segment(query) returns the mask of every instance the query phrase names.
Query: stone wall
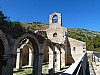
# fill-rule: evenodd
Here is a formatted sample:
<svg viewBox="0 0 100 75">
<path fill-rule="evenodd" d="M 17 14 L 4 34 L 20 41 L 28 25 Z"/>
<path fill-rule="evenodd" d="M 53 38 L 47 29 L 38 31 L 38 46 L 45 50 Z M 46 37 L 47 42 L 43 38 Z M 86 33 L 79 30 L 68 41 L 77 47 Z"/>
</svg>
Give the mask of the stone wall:
<svg viewBox="0 0 100 75">
<path fill-rule="evenodd" d="M 73 57 L 74 61 L 78 60 L 79 57 L 83 55 L 81 54 L 85 53 L 83 52 L 86 51 L 86 43 L 81 41 L 79 41 L 75 39 L 68 37 L 68 41 L 70 42 L 68 42 L 70 45 L 70 47 L 69 47 L 71 51 L 72 59 Z"/>
</svg>

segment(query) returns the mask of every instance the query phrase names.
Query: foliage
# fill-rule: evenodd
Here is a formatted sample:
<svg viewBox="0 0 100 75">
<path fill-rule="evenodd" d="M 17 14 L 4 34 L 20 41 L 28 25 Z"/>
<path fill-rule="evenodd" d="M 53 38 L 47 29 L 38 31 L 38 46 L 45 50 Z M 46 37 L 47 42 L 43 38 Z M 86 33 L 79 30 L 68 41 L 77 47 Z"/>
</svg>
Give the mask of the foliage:
<svg viewBox="0 0 100 75">
<path fill-rule="evenodd" d="M 2 13 L 4 12 L 0 11 L 0 22 L 2 22 L 6 20 L 8 18 Z"/>
<path fill-rule="evenodd" d="M 37 30 L 41 30 L 42 28 L 42 30 L 48 28 L 48 25 L 45 24 L 45 26 L 43 23 L 39 22 L 27 23 L 23 23 L 16 21 L 12 22 L 8 20 L 8 17 L 4 15 L 2 11 L 0 11 L 0 29 L 4 32 L 7 37 L 13 37 L 14 39 L 23 34 L 27 32 L 32 33 Z"/>
<path fill-rule="evenodd" d="M 21 26 L 25 28 L 27 30 L 33 31 L 33 32 L 37 30 L 43 30 L 48 28 L 49 26 L 50 25 L 39 22 L 34 22 L 30 23 L 21 23 Z"/>
<path fill-rule="evenodd" d="M 25 28 L 23 28 L 20 24 L 22 23 L 15 21 L 17 22 L 11 22 L 6 19 L 9 18 L 5 16 L 1 10 L 0 13 L 0 29 L 4 32 L 7 37 L 11 37 L 16 38 L 22 34 L 26 32 Z"/>
</svg>

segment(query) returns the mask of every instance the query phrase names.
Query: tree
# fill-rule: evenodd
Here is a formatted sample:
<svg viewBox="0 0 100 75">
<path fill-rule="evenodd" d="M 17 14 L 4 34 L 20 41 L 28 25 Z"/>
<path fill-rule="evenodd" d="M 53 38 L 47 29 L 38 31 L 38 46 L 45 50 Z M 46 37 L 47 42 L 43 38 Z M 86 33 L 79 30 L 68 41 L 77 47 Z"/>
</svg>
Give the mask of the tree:
<svg viewBox="0 0 100 75">
<path fill-rule="evenodd" d="M 0 11 L 0 22 L 4 22 L 7 18 L 3 13 L 4 12 Z"/>
</svg>

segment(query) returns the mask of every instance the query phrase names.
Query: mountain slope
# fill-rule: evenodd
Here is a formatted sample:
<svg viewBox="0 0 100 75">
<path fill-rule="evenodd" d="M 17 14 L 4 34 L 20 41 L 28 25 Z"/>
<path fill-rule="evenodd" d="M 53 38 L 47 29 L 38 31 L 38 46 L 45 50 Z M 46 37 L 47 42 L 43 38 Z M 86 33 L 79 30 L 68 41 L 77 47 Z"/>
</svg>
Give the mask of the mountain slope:
<svg viewBox="0 0 100 75">
<path fill-rule="evenodd" d="M 92 31 L 84 29 L 76 28 L 68 28 L 68 36 L 75 39 L 86 42 L 87 48 L 87 50 L 95 51 L 99 51 L 100 53 L 100 32 Z"/>
</svg>

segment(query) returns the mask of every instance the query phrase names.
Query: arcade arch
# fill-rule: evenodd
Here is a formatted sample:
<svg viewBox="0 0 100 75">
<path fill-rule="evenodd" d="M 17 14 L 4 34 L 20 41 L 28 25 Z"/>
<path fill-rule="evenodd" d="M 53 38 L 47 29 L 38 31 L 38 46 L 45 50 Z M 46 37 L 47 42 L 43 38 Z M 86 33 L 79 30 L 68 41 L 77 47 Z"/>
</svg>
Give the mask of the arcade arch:
<svg viewBox="0 0 100 75">
<path fill-rule="evenodd" d="M 11 70 L 7 69 L 11 67 L 11 65 L 7 62 L 9 61 L 10 63 L 10 59 L 5 58 L 8 57 L 9 57 L 9 51 L 10 53 L 9 49 L 8 42 L 6 38 L 4 32 L 3 34 L 2 30 L 0 30 L 0 75 L 11 74 Z M 8 63 L 8 64 L 7 65 L 7 63 Z M 7 71 L 6 72 L 6 70 L 7 70 Z"/>
<path fill-rule="evenodd" d="M 54 72 L 54 47 L 52 42 L 50 42 L 52 41 L 48 39 L 44 41 L 42 49 L 43 55 L 43 62 L 48 63 L 48 66 L 45 71 L 46 71 L 46 74 L 53 74 Z"/>
<path fill-rule="evenodd" d="M 2 75 L 3 62 L 4 58 L 3 56 L 4 54 L 4 45 L 2 40 L 1 39 L 0 37 L 0 75 Z"/>
<path fill-rule="evenodd" d="M 23 50 L 25 46 L 27 46 L 29 43 L 30 47 L 28 46 L 30 49 L 29 50 L 31 49 L 30 53 L 31 52 L 31 55 L 33 55 L 35 57 L 31 59 L 33 60 L 33 71 L 32 74 L 37 75 L 41 74 L 42 67 L 41 66 L 42 66 L 42 62 L 41 62 L 41 55 L 42 55 L 39 47 L 39 44 L 36 38 L 32 35 L 27 33 L 22 35 L 22 36 L 17 39 L 16 40 L 13 48 L 15 54 L 17 54 L 17 58 L 16 59 L 17 59 L 16 61 L 16 66 L 19 68 L 20 68 L 20 66 L 22 66 L 23 63 L 19 61 L 22 61 L 22 54 L 24 50 Z M 18 58 L 20 58 L 19 60 Z M 31 48 L 32 48 L 32 49 Z M 27 52 L 27 51 L 26 52 Z M 29 52 L 28 52 L 29 53 Z M 20 64 L 21 64 L 21 65 Z"/>
</svg>

